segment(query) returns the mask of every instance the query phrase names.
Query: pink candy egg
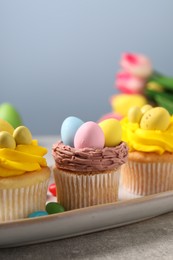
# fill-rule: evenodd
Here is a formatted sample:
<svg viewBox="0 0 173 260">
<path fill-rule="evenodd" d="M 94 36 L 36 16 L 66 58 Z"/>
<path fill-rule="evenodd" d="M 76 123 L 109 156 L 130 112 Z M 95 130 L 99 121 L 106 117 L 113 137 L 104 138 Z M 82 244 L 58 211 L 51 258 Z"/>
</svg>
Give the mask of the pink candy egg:
<svg viewBox="0 0 173 260">
<path fill-rule="evenodd" d="M 104 134 L 102 130 L 98 124 L 94 122 L 90 121 L 81 125 L 78 129 L 75 135 L 74 140 L 74 147 L 78 149 L 83 148 L 89 147 L 90 148 L 103 148 L 105 143 L 105 139 Z"/>
</svg>

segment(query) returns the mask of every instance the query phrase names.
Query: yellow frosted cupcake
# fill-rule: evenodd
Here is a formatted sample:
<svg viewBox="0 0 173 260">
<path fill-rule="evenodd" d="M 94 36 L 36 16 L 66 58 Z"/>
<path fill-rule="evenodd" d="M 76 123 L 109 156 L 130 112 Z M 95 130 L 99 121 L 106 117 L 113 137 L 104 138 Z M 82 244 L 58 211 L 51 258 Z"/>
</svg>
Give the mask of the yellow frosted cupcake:
<svg viewBox="0 0 173 260">
<path fill-rule="evenodd" d="M 36 140 L 32 140 L 32 136 L 28 128 L 24 126 L 19 126 L 14 130 L 11 125 L 1 119 L 0 120 L 0 222 L 13 220 L 27 217 L 32 212 L 41 210 L 45 210 L 45 207 L 47 191 L 50 174 L 50 170 L 47 165 L 46 160 L 43 156 L 47 153 L 46 148 L 39 146 Z"/>
<path fill-rule="evenodd" d="M 121 173 L 121 180 L 123 187 L 134 194 L 143 195 L 148 195 L 166 191 L 173 189 L 173 116 L 170 116 L 167 110 L 161 107 L 153 107 L 149 105 L 146 105 L 141 108 L 137 107 L 131 107 L 128 112 L 128 116 L 121 121 L 123 132 L 123 139 L 129 146 L 128 162 L 122 166 Z"/>
</svg>

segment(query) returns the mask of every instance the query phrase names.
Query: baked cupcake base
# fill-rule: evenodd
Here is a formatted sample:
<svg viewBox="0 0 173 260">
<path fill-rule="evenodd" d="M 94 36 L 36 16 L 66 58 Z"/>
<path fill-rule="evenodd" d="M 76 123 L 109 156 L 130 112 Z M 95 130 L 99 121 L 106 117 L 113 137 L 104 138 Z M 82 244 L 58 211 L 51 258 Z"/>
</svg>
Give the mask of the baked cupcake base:
<svg viewBox="0 0 173 260">
<path fill-rule="evenodd" d="M 47 167 L 43 167 L 40 171 L 28 172 L 23 175 L 5 178 L 0 178 L 0 222 L 13 220 L 18 219 L 25 218 L 32 212 L 41 210 L 45 210 L 45 206 L 47 193 L 48 183 L 49 185 L 50 169 Z"/>
<path fill-rule="evenodd" d="M 166 152 L 164 154 L 160 155 L 156 153 L 151 153 L 139 152 L 130 152 L 128 158 L 128 162 L 121 167 L 121 182 L 122 186 L 130 192 L 139 195 L 149 195 L 158 193 L 166 191 L 173 190 L 173 154 Z"/>
<path fill-rule="evenodd" d="M 101 204 L 114 202 L 118 200 L 119 173 L 120 172 L 115 170 L 100 172 L 92 172 L 94 173 L 87 172 L 83 173 L 66 171 L 64 170 L 58 169 L 54 166 L 54 176 L 57 189 L 57 199 L 59 203 L 63 205 L 66 210 L 70 210 L 80 208 Z"/>
</svg>

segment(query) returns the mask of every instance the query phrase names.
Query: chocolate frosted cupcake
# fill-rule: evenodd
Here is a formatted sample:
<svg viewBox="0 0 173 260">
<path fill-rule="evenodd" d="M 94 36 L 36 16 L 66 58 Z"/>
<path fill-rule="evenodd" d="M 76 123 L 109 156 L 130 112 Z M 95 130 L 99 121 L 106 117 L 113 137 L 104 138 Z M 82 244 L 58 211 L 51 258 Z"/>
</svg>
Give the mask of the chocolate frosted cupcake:
<svg viewBox="0 0 173 260">
<path fill-rule="evenodd" d="M 53 145 L 52 153 L 55 161 L 54 174 L 57 190 L 58 201 L 68 210 L 101 204 L 115 202 L 118 198 L 119 174 L 120 166 L 126 162 L 128 150 L 126 144 L 120 140 L 121 134 L 121 127 L 119 122 L 114 119 L 103 120 L 99 125 L 93 122 L 88 122 L 81 124 L 74 135 L 74 147 L 66 144 L 62 140 Z"/>
</svg>

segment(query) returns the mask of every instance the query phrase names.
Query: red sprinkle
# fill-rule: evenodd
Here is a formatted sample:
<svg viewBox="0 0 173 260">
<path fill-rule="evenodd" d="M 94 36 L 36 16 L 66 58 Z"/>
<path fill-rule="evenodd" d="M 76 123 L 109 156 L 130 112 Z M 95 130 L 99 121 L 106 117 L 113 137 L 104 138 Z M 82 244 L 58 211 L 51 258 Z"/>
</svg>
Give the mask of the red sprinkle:
<svg viewBox="0 0 173 260">
<path fill-rule="evenodd" d="M 56 197 L 56 187 L 55 183 L 51 183 L 53 184 L 49 185 L 49 190 L 52 195 Z"/>
</svg>

